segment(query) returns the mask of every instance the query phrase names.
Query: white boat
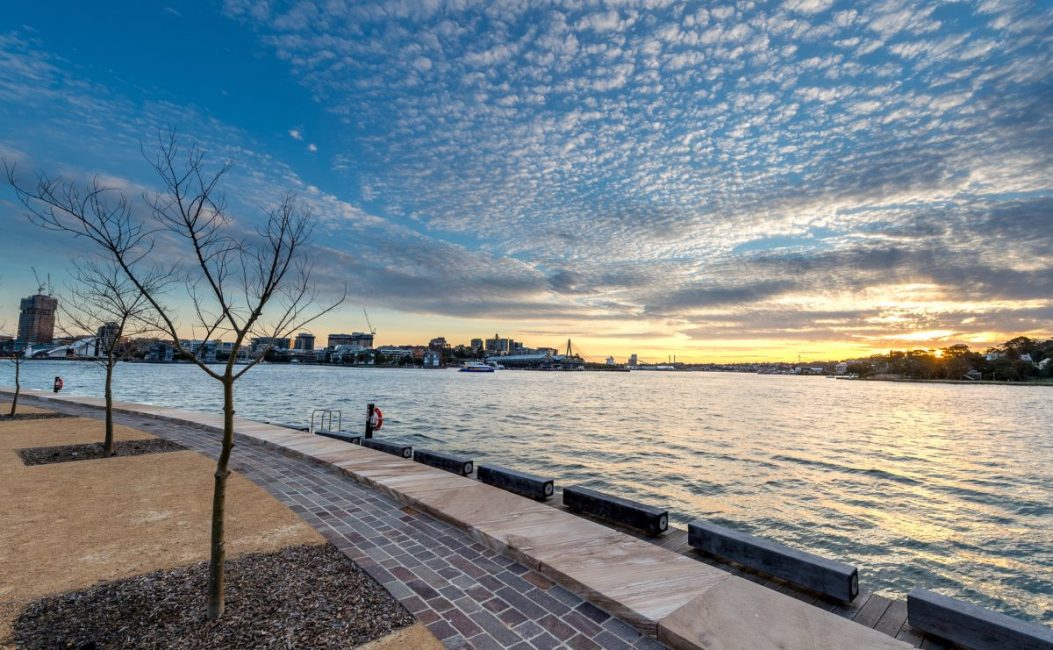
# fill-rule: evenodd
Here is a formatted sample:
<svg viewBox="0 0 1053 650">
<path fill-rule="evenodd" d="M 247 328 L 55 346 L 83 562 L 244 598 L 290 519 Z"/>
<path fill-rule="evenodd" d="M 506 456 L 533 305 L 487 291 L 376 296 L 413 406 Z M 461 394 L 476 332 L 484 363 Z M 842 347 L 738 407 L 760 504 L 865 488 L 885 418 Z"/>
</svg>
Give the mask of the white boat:
<svg viewBox="0 0 1053 650">
<path fill-rule="evenodd" d="M 480 362 L 466 362 L 459 370 L 459 372 L 489 373 L 495 372 L 495 368 Z"/>
</svg>

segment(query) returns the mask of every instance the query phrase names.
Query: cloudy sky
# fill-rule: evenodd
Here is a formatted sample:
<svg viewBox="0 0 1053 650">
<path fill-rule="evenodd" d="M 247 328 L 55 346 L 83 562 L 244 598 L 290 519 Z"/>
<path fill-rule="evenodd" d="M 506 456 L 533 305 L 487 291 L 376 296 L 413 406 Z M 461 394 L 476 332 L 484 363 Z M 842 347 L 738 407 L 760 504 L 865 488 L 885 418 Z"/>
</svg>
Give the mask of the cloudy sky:
<svg viewBox="0 0 1053 650">
<path fill-rule="evenodd" d="M 138 147 L 168 125 L 201 143 L 214 161 L 237 161 L 225 187 L 234 217 L 250 223 L 285 190 L 296 191 L 319 215 L 315 255 L 325 286 L 349 284 L 349 303 L 314 327 L 317 334 L 365 328 L 361 307 L 368 307 L 381 343 L 409 343 L 443 335 L 456 343 L 497 331 L 533 344 L 557 346 L 571 336 L 587 354 L 704 360 L 833 358 L 899 347 L 988 346 L 1017 334 L 1051 335 L 1053 324 L 1053 7 L 1045 2 L 939 2 L 812 0 L 728 4 L 578 0 L 272 1 L 211 2 L 6 3 L 0 16 L 0 154 L 23 170 L 44 169 L 73 178 L 100 177 L 131 192 L 156 187 Z M 16 319 L 16 299 L 34 290 L 31 264 L 59 284 L 80 244 L 27 225 L 9 189 L 0 191 L 0 322 Z"/>
</svg>

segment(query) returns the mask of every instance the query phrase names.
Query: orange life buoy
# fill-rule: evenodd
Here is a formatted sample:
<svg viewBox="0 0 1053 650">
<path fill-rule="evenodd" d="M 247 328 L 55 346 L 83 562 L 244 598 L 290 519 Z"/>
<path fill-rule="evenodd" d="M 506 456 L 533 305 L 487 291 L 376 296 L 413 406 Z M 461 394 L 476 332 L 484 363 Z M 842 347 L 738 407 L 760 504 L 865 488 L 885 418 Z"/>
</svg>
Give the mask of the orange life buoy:
<svg viewBox="0 0 1053 650">
<path fill-rule="evenodd" d="M 374 407 L 373 413 L 371 421 L 371 426 L 374 431 L 381 429 L 383 425 L 383 415 L 381 409 L 378 407 Z"/>
</svg>

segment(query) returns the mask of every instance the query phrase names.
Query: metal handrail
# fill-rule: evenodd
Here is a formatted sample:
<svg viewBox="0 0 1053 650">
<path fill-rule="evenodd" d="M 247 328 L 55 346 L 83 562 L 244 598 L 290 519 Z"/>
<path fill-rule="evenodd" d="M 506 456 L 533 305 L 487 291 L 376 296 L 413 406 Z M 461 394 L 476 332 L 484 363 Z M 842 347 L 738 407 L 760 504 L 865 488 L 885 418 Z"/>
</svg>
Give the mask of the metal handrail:
<svg viewBox="0 0 1053 650">
<path fill-rule="evenodd" d="M 340 431 L 342 426 L 342 413 L 340 410 L 326 409 L 316 409 L 312 411 L 309 431 L 312 435 L 318 430 Z M 333 428 L 333 420 L 334 412 L 336 415 L 336 429 Z M 318 427 L 315 426 L 316 416 L 318 420 Z"/>
</svg>

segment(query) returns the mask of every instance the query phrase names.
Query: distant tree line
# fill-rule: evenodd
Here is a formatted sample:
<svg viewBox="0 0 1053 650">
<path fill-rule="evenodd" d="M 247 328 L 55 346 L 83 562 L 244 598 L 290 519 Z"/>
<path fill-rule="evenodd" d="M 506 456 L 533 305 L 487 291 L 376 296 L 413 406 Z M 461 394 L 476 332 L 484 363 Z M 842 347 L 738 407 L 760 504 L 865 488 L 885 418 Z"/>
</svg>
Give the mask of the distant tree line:
<svg viewBox="0 0 1053 650">
<path fill-rule="evenodd" d="M 1053 339 L 1042 340 L 1021 336 L 982 352 L 974 351 L 964 344 L 953 345 L 942 349 L 891 351 L 887 354 L 877 355 L 848 364 L 847 372 L 864 378 L 882 374 L 898 375 L 915 379 L 983 380 L 1006 381 L 1027 381 L 1035 379 L 1053 379 Z"/>
</svg>

